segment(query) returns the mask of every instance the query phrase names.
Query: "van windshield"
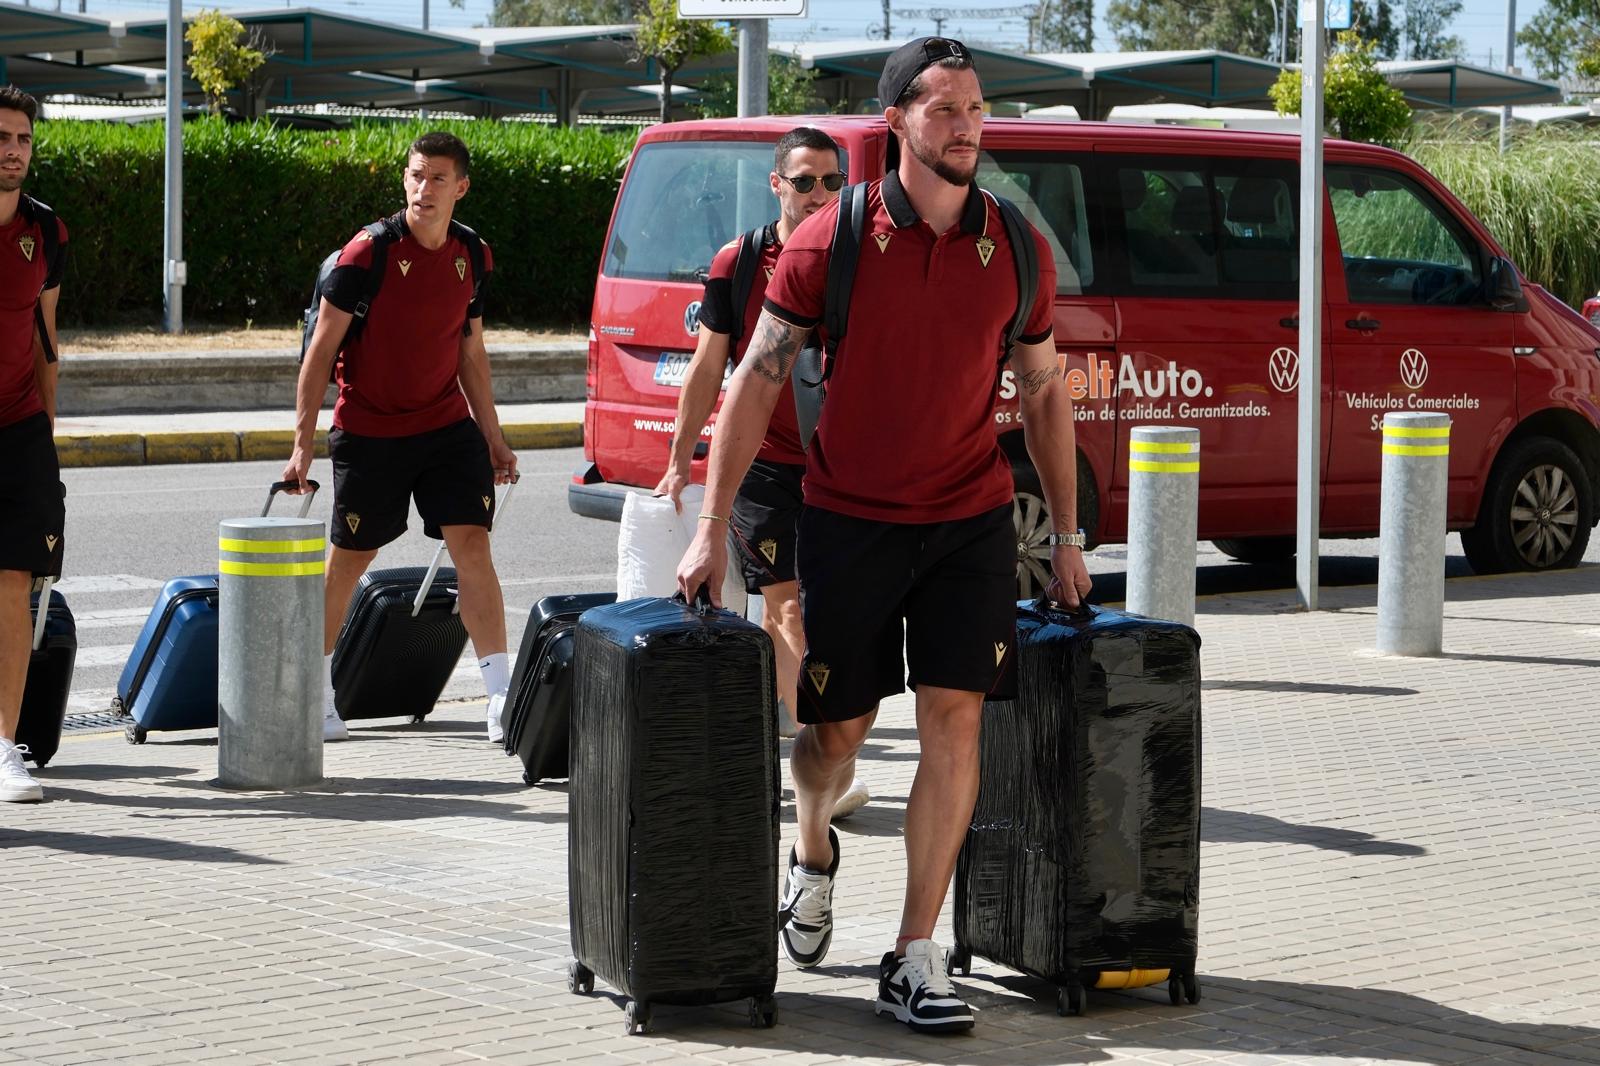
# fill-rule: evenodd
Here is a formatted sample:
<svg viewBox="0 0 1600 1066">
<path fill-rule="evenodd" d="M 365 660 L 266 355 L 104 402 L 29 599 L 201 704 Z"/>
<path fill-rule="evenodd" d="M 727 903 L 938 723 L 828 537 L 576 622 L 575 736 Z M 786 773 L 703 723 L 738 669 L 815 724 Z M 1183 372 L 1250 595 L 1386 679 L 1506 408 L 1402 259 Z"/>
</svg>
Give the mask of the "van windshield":
<svg viewBox="0 0 1600 1066">
<path fill-rule="evenodd" d="M 741 233 L 775 219 L 778 205 L 769 185 L 774 142 L 756 141 L 653 142 L 640 147 L 622 192 L 616 220 L 601 270 L 606 277 L 657 281 L 696 282 L 704 280 L 715 252 Z"/>
</svg>

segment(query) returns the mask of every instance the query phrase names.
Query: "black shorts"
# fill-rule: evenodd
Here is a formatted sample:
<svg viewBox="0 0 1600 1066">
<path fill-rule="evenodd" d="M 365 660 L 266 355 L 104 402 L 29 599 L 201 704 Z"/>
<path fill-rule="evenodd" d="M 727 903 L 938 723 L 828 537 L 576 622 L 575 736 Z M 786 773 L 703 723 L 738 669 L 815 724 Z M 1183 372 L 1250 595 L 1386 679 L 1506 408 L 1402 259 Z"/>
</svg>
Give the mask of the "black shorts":
<svg viewBox="0 0 1600 1066">
<path fill-rule="evenodd" d="M 332 544 L 348 550 L 374 551 L 402 535 L 407 527 L 411 498 L 415 498 L 426 536 L 441 539 L 441 526 L 470 525 L 492 528 L 495 503 L 494 473 L 487 444 L 476 422 L 468 417 L 443 428 L 410 436 L 388 438 L 361 436 L 336 428 L 329 435 L 329 451 L 334 473 L 334 518 L 331 531 Z"/>
<path fill-rule="evenodd" d="M 797 711 L 801 723 L 850 720 L 871 712 L 882 698 L 904 690 L 904 645 L 911 688 L 923 684 L 1011 699 L 1015 695 L 1016 544 L 1010 503 L 971 518 L 928 524 L 895 524 L 855 518 L 813 507 L 804 508 L 799 529 L 798 558 L 802 612 L 807 648 L 801 670 Z"/>
<path fill-rule="evenodd" d="M 753 464 L 740 486 L 732 507 L 731 524 L 734 529 L 747 593 L 756 594 L 766 587 L 796 580 L 795 548 L 802 503 L 802 482 L 805 466 L 772 462 L 757 459 Z"/>
<path fill-rule="evenodd" d="M 60 577 L 64 550 L 65 488 L 60 479 L 58 460 L 48 417 L 41 412 L 0 428 L 0 538 L 0 570 L 22 571 L 37 577 Z"/>
</svg>

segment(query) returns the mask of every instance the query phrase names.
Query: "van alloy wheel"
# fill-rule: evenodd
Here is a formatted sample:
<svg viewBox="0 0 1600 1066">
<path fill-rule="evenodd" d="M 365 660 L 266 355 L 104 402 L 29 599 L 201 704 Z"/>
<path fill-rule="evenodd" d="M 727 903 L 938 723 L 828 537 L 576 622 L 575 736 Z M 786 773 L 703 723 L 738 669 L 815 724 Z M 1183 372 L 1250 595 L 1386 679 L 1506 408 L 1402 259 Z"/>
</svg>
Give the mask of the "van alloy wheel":
<svg viewBox="0 0 1600 1066">
<path fill-rule="evenodd" d="M 1519 555 L 1531 568 L 1542 569 L 1553 566 L 1571 547 L 1578 526 L 1579 514 L 1577 487 L 1558 465 L 1541 465 L 1527 471 L 1517 487 L 1515 501 L 1510 511 L 1512 538 Z"/>
<path fill-rule="evenodd" d="M 1031 493 L 1017 491 L 1012 504 L 1017 546 L 1017 583 L 1019 599 L 1033 598 L 1044 594 L 1052 577 L 1051 566 L 1052 550 L 1044 541 L 1052 531 L 1051 519 L 1044 499 Z"/>
</svg>

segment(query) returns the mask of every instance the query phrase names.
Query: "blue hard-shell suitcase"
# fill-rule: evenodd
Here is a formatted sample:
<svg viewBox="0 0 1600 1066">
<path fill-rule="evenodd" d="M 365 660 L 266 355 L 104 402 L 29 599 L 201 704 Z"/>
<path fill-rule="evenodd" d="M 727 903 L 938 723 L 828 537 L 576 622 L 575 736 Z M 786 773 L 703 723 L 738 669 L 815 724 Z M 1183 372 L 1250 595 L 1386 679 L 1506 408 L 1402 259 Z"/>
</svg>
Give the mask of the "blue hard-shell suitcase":
<svg viewBox="0 0 1600 1066">
<path fill-rule="evenodd" d="M 217 728 L 218 722 L 218 575 L 212 574 L 172 578 L 161 590 L 118 681 L 114 707 L 132 719 L 125 729 L 129 743 L 142 744 L 150 731 Z"/>
</svg>

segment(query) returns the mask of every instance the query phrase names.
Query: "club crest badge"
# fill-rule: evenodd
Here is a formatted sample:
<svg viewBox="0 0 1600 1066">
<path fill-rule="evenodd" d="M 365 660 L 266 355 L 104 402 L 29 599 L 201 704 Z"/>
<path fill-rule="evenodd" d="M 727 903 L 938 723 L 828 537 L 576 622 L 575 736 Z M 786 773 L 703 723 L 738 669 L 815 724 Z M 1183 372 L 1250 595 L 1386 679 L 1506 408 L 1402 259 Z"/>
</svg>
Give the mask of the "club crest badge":
<svg viewBox="0 0 1600 1066">
<path fill-rule="evenodd" d="M 986 236 L 980 236 L 976 242 L 976 246 L 982 267 L 987 268 L 996 248 L 996 241 Z"/>
<path fill-rule="evenodd" d="M 887 246 L 890 240 L 891 235 L 887 233 L 881 233 L 873 235 L 881 254 L 886 252 Z"/>
<path fill-rule="evenodd" d="M 806 667 L 806 672 L 819 696 L 824 693 L 831 675 L 831 668 L 823 663 L 812 663 Z"/>
<path fill-rule="evenodd" d="M 361 515 L 354 513 L 347 513 L 345 517 L 345 521 L 352 534 L 356 533 L 361 522 Z"/>
<path fill-rule="evenodd" d="M 758 548 L 761 553 L 767 560 L 769 565 L 775 565 L 778 546 L 775 539 L 768 538 L 762 541 L 758 544 Z"/>
<path fill-rule="evenodd" d="M 397 260 L 402 276 L 407 276 L 412 265 L 412 261 L 406 259 Z"/>
<path fill-rule="evenodd" d="M 30 234 L 24 234 L 17 239 L 18 246 L 26 260 L 31 263 L 32 262 L 36 244 L 35 238 Z"/>
<path fill-rule="evenodd" d="M 454 265 L 458 275 L 458 279 L 464 282 L 467 265 L 467 261 L 464 257 L 458 256 L 454 258 Z"/>
</svg>

